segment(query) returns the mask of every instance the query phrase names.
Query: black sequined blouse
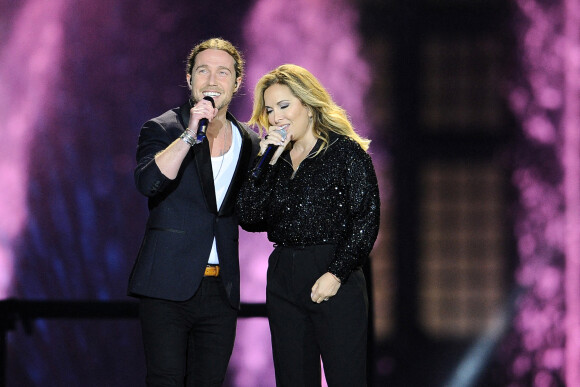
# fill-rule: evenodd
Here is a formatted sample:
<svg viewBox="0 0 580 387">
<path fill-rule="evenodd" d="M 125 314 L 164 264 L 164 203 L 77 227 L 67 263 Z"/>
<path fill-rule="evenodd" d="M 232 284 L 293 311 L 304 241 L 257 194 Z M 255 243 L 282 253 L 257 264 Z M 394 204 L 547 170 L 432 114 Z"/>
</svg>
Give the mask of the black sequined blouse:
<svg viewBox="0 0 580 387">
<path fill-rule="evenodd" d="M 299 246 L 333 244 L 337 246 L 334 259 L 327 270 L 344 282 L 353 270 L 361 266 L 367 258 L 377 237 L 379 226 L 380 200 L 376 174 L 370 157 L 354 140 L 331 132 L 327 149 L 315 155 L 322 143 L 321 139 L 294 173 L 288 150 L 284 152 L 275 165 L 265 165 L 258 178 L 249 176 L 241 188 L 237 203 L 237 210 L 242 228 L 252 231 L 267 231 L 268 239 L 276 245 L 289 246 Z"/>
</svg>

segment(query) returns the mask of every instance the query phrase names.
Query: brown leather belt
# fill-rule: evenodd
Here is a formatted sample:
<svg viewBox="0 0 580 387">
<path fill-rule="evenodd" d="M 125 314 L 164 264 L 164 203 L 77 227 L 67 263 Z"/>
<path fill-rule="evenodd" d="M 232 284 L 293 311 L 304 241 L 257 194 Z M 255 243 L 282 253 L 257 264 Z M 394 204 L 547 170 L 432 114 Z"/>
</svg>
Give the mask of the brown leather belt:
<svg viewBox="0 0 580 387">
<path fill-rule="evenodd" d="M 218 277 L 219 275 L 220 269 L 219 265 L 207 265 L 205 269 L 205 271 L 204 276 L 209 277 Z"/>
</svg>

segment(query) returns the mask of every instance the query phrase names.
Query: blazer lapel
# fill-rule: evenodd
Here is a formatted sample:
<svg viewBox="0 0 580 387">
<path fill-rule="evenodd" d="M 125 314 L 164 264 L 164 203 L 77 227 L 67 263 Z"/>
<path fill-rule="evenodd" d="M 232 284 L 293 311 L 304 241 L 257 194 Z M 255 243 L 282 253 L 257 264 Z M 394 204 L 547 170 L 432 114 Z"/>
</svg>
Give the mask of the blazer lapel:
<svg viewBox="0 0 580 387">
<path fill-rule="evenodd" d="M 195 156 L 194 158 L 198 174 L 200 178 L 202 190 L 205 198 L 206 203 L 210 212 L 217 213 L 217 206 L 215 194 L 215 189 L 211 161 L 211 157 L 208 140 L 204 138 L 203 142 L 192 147 Z"/>
<path fill-rule="evenodd" d="M 194 160 L 207 207 L 211 213 L 217 213 L 217 207 L 211 162 L 211 157 L 208 140 L 204 139 L 202 143 L 194 145 L 192 149 L 194 153 Z M 181 106 L 181 110 L 180 115 L 183 122 L 184 128 L 188 128 L 189 123 L 191 103 L 189 101 Z"/>
</svg>

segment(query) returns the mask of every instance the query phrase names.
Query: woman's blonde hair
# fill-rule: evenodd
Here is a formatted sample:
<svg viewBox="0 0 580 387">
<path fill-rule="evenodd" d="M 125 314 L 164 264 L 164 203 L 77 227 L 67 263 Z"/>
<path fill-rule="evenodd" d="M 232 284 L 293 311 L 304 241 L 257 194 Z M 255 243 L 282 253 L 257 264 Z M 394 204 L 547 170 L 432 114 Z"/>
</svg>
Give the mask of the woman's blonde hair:
<svg viewBox="0 0 580 387">
<path fill-rule="evenodd" d="M 336 104 L 321 83 L 306 69 L 297 65 L 289 64 L 284 64 L 264 75 L 255 86 L 253 112 L 248 124 L 258 126 L 261 135 L 270 126 L 264 103 L 264 91 L 274 84 L 286 85 L 291 90 L 292 94 L 300 100 L 313 114 L 313 130 L 315 136 L 323 141 L 323 145 L 318 152 L 324 150 L 328 145 L 330 131 L 350 137 L 360 145 L 363 150 L 367 151 L 371 141 L 360 136 L 355 132 L 345 110 Z"/>
</svg>

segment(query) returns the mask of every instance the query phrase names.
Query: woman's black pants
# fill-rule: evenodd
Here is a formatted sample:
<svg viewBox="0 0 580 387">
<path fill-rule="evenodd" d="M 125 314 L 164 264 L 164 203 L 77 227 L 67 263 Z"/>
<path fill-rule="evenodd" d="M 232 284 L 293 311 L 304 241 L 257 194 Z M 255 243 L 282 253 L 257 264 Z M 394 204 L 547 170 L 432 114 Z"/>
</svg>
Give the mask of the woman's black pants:
<svg viewBox="0 0 580 387">
<path fill-rule="evenodd" d="M 328 387 L 346 386 L 351 387 L 366 386 L 367 327 L 368 313 L 368 301 L 364 276 L 361 269 L 355 270 L 340 287 L 337 294 L 328 300 L 318 304 L 311 300 L 311 289 L 318 278 L 327 272 L 328 265 L 334 257 L 335 245 L 319 245 L 303 247 L 284 247 L 278 246 L 270 256 L 267 278 L 267 304 L 277 386 L 302 387 L 321 386 L 321 357 Z"/>
</svg>

